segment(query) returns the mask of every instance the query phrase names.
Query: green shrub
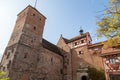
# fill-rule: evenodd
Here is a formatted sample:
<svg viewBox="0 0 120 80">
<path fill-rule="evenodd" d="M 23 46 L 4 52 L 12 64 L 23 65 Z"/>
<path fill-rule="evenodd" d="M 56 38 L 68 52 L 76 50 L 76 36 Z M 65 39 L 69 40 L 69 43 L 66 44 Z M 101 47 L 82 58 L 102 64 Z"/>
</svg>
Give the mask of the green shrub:
<svg viewBox="0 0 120 80">
<path fill-rule="evenodd" d="M 0 72 L 0 80 L 11 80 L 8 78 L 4 78 L 4 77 L 6 73 L 7 72 Z"/>
<path fill-rule="evenodd" d="M 106 80 L 105 77 L 104 70 L 98 70 L 94 68 L 90 68 L 89 66 L 88 71 L 89 79 L 94 80 Z"/>
</svg>

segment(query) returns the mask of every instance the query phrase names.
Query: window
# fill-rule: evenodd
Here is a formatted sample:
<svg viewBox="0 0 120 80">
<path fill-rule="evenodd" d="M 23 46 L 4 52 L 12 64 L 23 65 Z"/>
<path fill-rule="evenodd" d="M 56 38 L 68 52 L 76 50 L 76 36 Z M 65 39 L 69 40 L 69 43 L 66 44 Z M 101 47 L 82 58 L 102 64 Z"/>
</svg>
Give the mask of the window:
<svg viewBox="0 0 120 80">
<path fill-rule="evenodd" d="M 8 69 L 9 68 L 11 64 L 11 59 L 7 65 Z"/>
<path fill-rule="evenodd" d="M 34 12 L 32 15 L 33 16 L 35 16 Z"/>
<path fill-rule="evenodd" d="M 99 48 L 94 48 L 95 51 L 99 50 Z"/>
<path fill-rule="evenodd" d="M 63 69 L 60 69 L 60 73 L 63 74 Z"/>
<path fill-rule="evenodd" d="M 79 50 L 79 55 L 82 54 L 81 50 L 80 52 Z"/>
<path fill-rule="evenodd" d="M 34 26 L 33 29 L 36 30 L 36 26 Z"/>
<path fill-rule="evenodd" d="M 39 20 L 41 21 L 41 17 Z"/>
<path fill-rule="evenodd" d="M 76 47 L 77 43 L 77 42 L 75 42 L 74 44 Z"/>
<path fill-rule="evenodd" d="M 25 53 L 24 58 L 27 58 L 28 54 L 29 53 Z"/>
<path fill-rule="evenodd" d="M 79 51 L 78 53 L 79 55 L 83 54 L 83 51 Z"/>
<path fill-rule="evenodd" d="M 116 47 L 112 47 L 114 51 L 115 50 L 118 49 Z"/>
<path fill-rule="evenodd" d="M 51 58 L 51 63 L 53 66 L 53 58 Z"/>
<path fill-rule="evenodd" d="M 8 52 L 6 59 L 8 59 L 10 55 L 10 52 Z"/>
<path fill-rule="evenodd" d="M 110 58 L 109 60 L 111 64 L 115 64 L 116 60 L 114 58 Z"/>
<path fill-rule="evenodd" d="M 84 40 L 81 40 L 81 43 L 84 43 Z"/>
</svg>

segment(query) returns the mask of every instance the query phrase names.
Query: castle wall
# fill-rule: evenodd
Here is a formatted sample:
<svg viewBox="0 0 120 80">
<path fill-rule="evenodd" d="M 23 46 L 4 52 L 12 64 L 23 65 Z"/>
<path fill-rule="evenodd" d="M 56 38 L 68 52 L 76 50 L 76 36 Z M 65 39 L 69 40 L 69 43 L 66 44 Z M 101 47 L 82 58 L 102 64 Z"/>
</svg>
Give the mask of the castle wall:
<svg viewBox="0 0 120 80">
<path fill-rule="evenodd" d="M 40 60 L 42 61 L 37 64 L 38 69 L 41 69 L 46 70 L 42 72 L 45 73 L 46 71 L 47 75 L 46 74 L 47 79 L 45 80 L 63 80 L 63 57 L 59 55 L 56 53 L 50 51 L 44 48 L 42 51 L 41 55 L 40 53 Z"/>
<path fill-rule="evenodd" d="M 40 47 L 39 50 L 35 50 L 32 48 L 28 46 L 21 44 L 19 44 L 17 48 L 17 52 L 15 52 L 14 56 L 13 54 L 14 58 L 11 63 L 9 68 L 6 69 L 6 71 L 10 71 L 9 72 L 8 76 L 12 79 L 10 80 L 30 80 L 37 79 L 54 80 L 62 80 L 63 78 L 63 60 L 62 56 L 59 55 L 55 53 L 44 48 Z"/>
<path fill-rule="evenodd" d="M 102 58 L 99 55 L 100 54 L 101 47 L 100 50 L 95 50 L 97 48 L 97 49 L 99 49 L 97 46 L 96 48 L 93 49 L 91 48 L 90 50 L 87 45 L 84 46 L 81 46 L 82 47 L 74 48 L 75 51 L 77 52 L 77 56 L 78 56 L 78 58 L 81 58 L 84 59 L 86 62 L 89 63 L 91 66 L 99 70 L 101 69 L 105 69 L 103 68 Z M 95 52 L 96 52 L 96 53 Z M 95 53 L 95 54 L 94 54 Z M 79 63 L 80 63 L 80 62 Z"/>
<path fill-rule="evenodd" d="M 71 57 L 71 51 L 68 45 L 66 44 L 62 38 L 63 37 L 61 37 L 58 42 L 57 45 L 57 46 L 67 52 L 68 53 L 64 54 L 64 59 L 63 63 L 64 65 L 63 70 L 64 70 L 63 74 L 64 76 L 64 80 L 72 80 L 72 57 L 71 59 L 72 55 Z"/>
</svg>

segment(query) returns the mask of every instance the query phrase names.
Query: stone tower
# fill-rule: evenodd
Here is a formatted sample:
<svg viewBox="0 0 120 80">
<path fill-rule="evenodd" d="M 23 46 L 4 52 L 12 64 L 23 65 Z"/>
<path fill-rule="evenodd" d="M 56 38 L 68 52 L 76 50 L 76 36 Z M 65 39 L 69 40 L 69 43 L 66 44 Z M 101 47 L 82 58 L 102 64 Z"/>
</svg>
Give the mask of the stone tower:
<svg viewBox="0 0 120 80">
<path fill-rule="evenodd" d="M 6 71 L 8 76 L 12 79 L 10 80 L 27 80 L 27 75 L 24 75 L 27 71 L 28 75 L 32 75 L 32 73 L 35 73 L 35 69 L 37 68 L 37 61 L 39 61 L 38 54 L 41 50 L 40 47 L 41 49 L 42 38 L 44 26 L 46 18 L 46 17 L 41 14 L 41 13 L 31 6 L 27 6 L 23 11 L 19 13 L 16 22 L 15 27 L 12 34 L 8 44 L 5 50 L 3 57 L 2 56 L 1 66 L 0 66 L 2 71 Z M 13 75 L 14 73 L 14 77 Z M 27 58 L 28 57 L 30 58 Z"/>
</svg>

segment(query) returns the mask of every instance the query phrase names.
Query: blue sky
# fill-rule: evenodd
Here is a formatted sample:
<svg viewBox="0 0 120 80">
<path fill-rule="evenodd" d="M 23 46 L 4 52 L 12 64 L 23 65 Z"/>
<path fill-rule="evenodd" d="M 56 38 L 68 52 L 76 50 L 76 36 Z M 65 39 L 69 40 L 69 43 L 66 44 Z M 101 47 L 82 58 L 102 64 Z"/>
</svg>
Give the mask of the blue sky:
<svg viewBox="0 0 120 80">
<path fill-rule="evenodd" d="M 91 36 L 93 40 L 93 43 L 99 42 L 103 39 L 99 39 L 98 41 L 96 34 L 96 27 L 97 29 L 96 20 L 97 20 L 96 16 L 98 16 L 103 13 L 102 11 L 107 7 L 108 1 L 109 0 L 38 0 L 36 8 L 47 18 L 45 25 L 44 32 L 43 37 L 44 35 L 44 38 L 53 43 L 56 44 L 61 34 L 65 37 L 69 39 L 73 37 L 78 36 L 79 34 L 80 27 L 84 28 L 84 32 L 90 32 Z M 14 27 L 17 16 L 17 14 L 29 5 L 30 5 L 34 6 L 35 2 L 35 0 L 0 0 L 0 37 L 0 55 L 2 55 L 7 44 L 10 38 L 12 31 Z"/>
</svg>

